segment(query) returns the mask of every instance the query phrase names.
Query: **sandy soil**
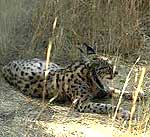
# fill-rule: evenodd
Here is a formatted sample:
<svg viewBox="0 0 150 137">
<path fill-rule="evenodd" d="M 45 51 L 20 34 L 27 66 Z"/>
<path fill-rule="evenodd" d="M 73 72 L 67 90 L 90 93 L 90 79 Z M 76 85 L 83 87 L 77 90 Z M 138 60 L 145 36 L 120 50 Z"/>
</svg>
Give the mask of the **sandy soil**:
<svg viewBox="0 0 150 137">
<path fill-rule="evenodd" d="M 46 107 L 46 102 L 43 106 L 41 100 L 36 99 L 32 99 L 23 95 L 16 89 L 12 87 L 1 78 L 0 85 L 0 136 L 11 137 L 18 137 L 22 136 L 35 137 L 42 137 L 40 136 L 49 137 L 53 136 L 60 137 L 66 137 L 70 136 L 76 137 L 81 136 L 85 137 L 92 136 L 97 137 L 102 136 L 124 136 L 128 135 L 136 136 L 135 134 L 131 134 L 124 132 L 127 128 L 127 123 L 123 123 L 123 121 L 116 120 L 112 128 L 112 118 L 106 115 L 90 114 L 83 114 L 76 112 L 74 112 L 71 108 L 66 105 L 60 104 L 62 105 L 55 104 L 49 105 L 51 106 Z M 111 84 L 119 88 L 123 86 L 124 81 L 128 71 L 127 66 L 121 65 L 120 67 L 121 73 L 115 78 Z M 123 105 L 128 109 L 132 106 L 130 101 L 123 101 Z M 149 129 L 148 129 L 144 136 L 149 136 Z M 147 128 L 150 128 L 149 122 Z M 150 85 L 147 81 L 147 86 Z M 143 132 L 143 130 L 139 131 L 137 132 Z M 139 106 L 138 109 L 142 109 Z M 143 133 L 137 133 L 142 135 Z M 149 90 L 144 90 L 147 92 Z"/>
</svg>

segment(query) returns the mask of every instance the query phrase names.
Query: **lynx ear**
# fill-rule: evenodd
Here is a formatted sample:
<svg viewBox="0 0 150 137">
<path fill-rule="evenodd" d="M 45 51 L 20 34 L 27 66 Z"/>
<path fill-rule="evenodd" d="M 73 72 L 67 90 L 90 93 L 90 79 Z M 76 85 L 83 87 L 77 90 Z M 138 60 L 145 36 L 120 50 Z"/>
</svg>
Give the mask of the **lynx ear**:
<svg viewBox="0 0 150 137">
<path fill-rule="evenodd" d="M 84 51 L 80 48 L 77 48 L 80 50 L 81 54 L 79 55 L 81 55 L 81 59 L 85 62 L 89 62 L 89 58 L 88 60 L 87 56 Z"/>
<path fill-rule="evenodd" d="M 93 48 L 95 52 L 96 55 L 97 52 L 97 43 L 95 42 L 94 41 Z"/>
<path fill-rule="evenodd" d="M 96 54 L 96 47 L 93 48 L 85 43 L 83 43 L 83 46 L 85 46 L 87 50 L 87 55 L 94 54 Z"/>
<path fill-rule="evenodd" d="M 82 54 L 85 54 L 83 50 L 80 48 L 78 48 Z"/>
</svg>

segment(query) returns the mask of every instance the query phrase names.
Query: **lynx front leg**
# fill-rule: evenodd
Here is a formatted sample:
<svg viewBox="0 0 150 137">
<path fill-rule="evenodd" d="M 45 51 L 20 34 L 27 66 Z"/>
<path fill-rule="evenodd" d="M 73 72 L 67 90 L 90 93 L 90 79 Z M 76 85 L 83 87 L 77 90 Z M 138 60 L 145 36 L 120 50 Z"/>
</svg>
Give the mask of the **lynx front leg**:
<svg viewBox="0 0 150 137">
<path fill-rule="evenodd" d="M 123 96 L 124 99 L 131 100 L 134 98 L 134 92 L 130 91 L 124 91 Z M 111 94 L 113 97 L 121 95 L 122 91 L 118 89 L 112 88 L 114 87 L 109 87 L 110 89 Z M 142 90 L 140 93 L 139 91 L 138 98 L 140 98 L 141 99 L 146 97 L 146 96 Z"/>
<path fill-rule="evenodd" d="M 115 97 L 121 95 L 122 91 L 116 88 L 108 86 L 108 85 L 105 80 L 104 80 L 100 78 L 99 79 L 100 82 L 103 87 L 98 89 L 99 91 L 100 89 L 100 92 L 97 92 L 96 98 L 109 97 Z M 124 91 L 123 96 L 124 99 L 131 100 L 134 98 L 134 91 Z M 146 98 L 146 96 L 143 91 L 140 91 L 138 95 L 139 98 L 141 99 Z M 105 92 L 102 92 L 101 90 L 103 89 Z M 101 93 L 105 93 L 104 96 L 102 96 L 103 94 Z"/>
<path fill-rule="evenodd" d="M 99 103 L 89 102 L 79 103 L 78 101 L 77 106 L 75 106 L 75 109 L 80 112 L 91 113 L 106 114 L 113 114 L 111 113 L 115 112 L 116 108 L 117 107 L 110 104 Z M 130 112 L 129 111 L 122 108 L 119 108 L 117 116 L 118 118 L 122 118 L 126 120 L 129 120 L 130 116 Z"/>
</svg>

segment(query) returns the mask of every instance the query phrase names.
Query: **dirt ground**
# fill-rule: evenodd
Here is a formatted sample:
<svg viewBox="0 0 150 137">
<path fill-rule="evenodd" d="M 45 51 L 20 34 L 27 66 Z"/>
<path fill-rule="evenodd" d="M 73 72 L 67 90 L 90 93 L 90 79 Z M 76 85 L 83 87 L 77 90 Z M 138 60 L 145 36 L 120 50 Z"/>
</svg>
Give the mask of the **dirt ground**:
<svg viewBox="0 0 150 137">
<path fill-rule="evenodd" d="M 139 133 L 134 133 L 130 134 L 125 132 L 128 124 L 118 120 L 115 121 L 112 128 L 112 118 L 106 115 L 92 114 L 83 114 L 73 111 L 69 106 L 61 104 L 62 105 L 55 104 L 49 105 L 51 106 L 46 107 L 46 102 L 43 106 L 41 100 L 36 99 L 32 99 L 21 94 L 18 90 L 6 83 L 1 76 L 0 87 L 0 136 L 5 137 L 18 137 L 22 136 L 27 137 L 42 137 L 40 136 L 49 137 L 53 136 L 60 137 L 69 137 L 67 136 L 76 137 L 88 137 L 95 136 L 93 137 L 113 136 L 117 137 L 118 136 L 150 136 L 150 123 L 148 120 L 147 127 L 145 135 L 143 129 L 136 131 Z M 120 65 L 120 73 L 110 84 L 114 85 L 121 89 L 124 83 L 127 74 L 129 70 L 129 66 L 125 65 Z M 123 101 L 122 106 L 128 109 L 132 108 L 131 107 L 131 101 Z M 150 86 L 149 80 L 148 79 L 149 73 L 145 76 L 146 86 Z M 145 88 L 145 91 L 150 93 L 149 88 Z M 142 109 L 138 104 L 137 110 Z M 108 99 L 107 102 L 112 103 Z M 131 90 L 131 85 L 130 88 Z M 141 113 L 143 112 L 138 112 Z"/>
<path fill-rule="evenodd" d="M 74 111 L 67 105 L 63 104 L 59 105 L 54 103 L 45 108 L 46 104 L 42 105 L 42 101 L 38 99 L 32 99 L 23 95 L 18 90 L 6 83 L 1 74 L 0 75 L 0 137 L 54 137 L 52 136 L 61 137 L 113 137 L 127 137 L 125 136 L 134 137 L 150 137 L 150 116 L 149 112 L 150 104 L 150 63 L 149 59 L 150 47 L 150 41 L 149 34 L 147 34 L 146 43 L 144 46 L 145 47 L 132 55 L 135 61 L 135 57 L 134 54 L 141 55 L 141 66 L 146 66 L 146 73 L 142 87 L 144 92 L 147 94 L 147 101 L 142 101 L 137 104 L 137 114 L 139 115 L 139 119 L 137 121 L 133 121 L 133 131 L 130 133 L 126 132 L 128 127 L 128 122 L 124 122 L 119 120 L 115 120 L 115 122 L 112 122 L 112 118 L 107 115 L 91 114 L 82 114 Z M 0 69 L 7 62 L 11 60 L 18 59 L 19 57 L 26 58 L 30 58 L 27 54 L 27 50 L 31 46 L 33 46 L 31 42 L 34 32 L 33 30 L 34 24 L 31 23 L 31 17 L 34 12 L 37 3 L 42 0 L 19 0 L 11 1 L 1 0 L 0 5 L 1 16 L 0 29 Z M 117 66 L 119 66 L 119 74 L 115 79 L 108 84 L 116 88 L 122 89 L 127 75 L 134 62 L 131 55 L 128 59 L 128 63 L 123 62 L 119 62 Z M 137 73 L 131 73 L 131 79 L 128 84 L 127 90 L 134 90 L 137 86 L 134 81 Z M 130 111 L 132 102 L 128 101 L 122 100 L 122 106 Z M 118 100 L 117 101 L 107 100 L 100 100 L 100 102 L 117 104 Z M 147 26 L 146 30 L 149 31 L 149 26 Z M 42 45 L 40 42 L 41 40 L 38 39 L 39 43 Z M 20 56 L 21 51 L 23 55 Z M 39 49 L 42 55 L 41 49 Z M 71 51 L 71 55 L 73 54 Z M 62 59 L 62 55 L 60 58 Z"/>
</svg>

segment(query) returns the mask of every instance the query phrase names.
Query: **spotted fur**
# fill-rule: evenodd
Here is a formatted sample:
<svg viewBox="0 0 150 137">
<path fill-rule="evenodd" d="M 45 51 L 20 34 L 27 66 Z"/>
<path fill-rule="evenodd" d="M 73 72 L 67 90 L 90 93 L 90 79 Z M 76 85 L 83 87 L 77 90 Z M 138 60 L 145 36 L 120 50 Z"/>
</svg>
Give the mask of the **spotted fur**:
<svg viewBox="0 0 150 137">
<path fill-rule="evenodd" d="M 45 97 L 51 98 L 58 94 L 58 98 L 64 96 L 68 98 L 73 103 L 74 109 L 80 112 L 103 113 L 110 113 L 116 109 L 116 107 L 110 104 L 99 103 L 95 103 L 91 101 L 93 97 L 99 94 L 101 97 L 107 95 L 109 92 L 105 90 L 104 86 L 101 81 L 102 79 L 107 78 L 112 79 L 115 75 L 113 71 L 113 66 L 106 57 L 99 56 L 96 54 L 94 49 L 85 44 L 83 46 L 87 47 L 87 55 L 80 49 L 82 56 L 82 60 L 74 63 L 65 68 L 62 68 L 57 65 L 53 63 L 49 64 L 47 80 L 46 87 Z M 8 82 L 21 90 L 23 94 L 32 96 L 33 97 L 42 97 L 43 93 L 44 82 L 45 76 L 44 77 L 45 71 L 45 62 L 38 59 L 34 59 L 25 61 L 23 60 L 18 61 L 14 61 L 3 67 L 3 73 L 5 78 Z M 125 118 L 129 118 L 130 112 L 120 107 L 119 114 Z"/>
</svg>

